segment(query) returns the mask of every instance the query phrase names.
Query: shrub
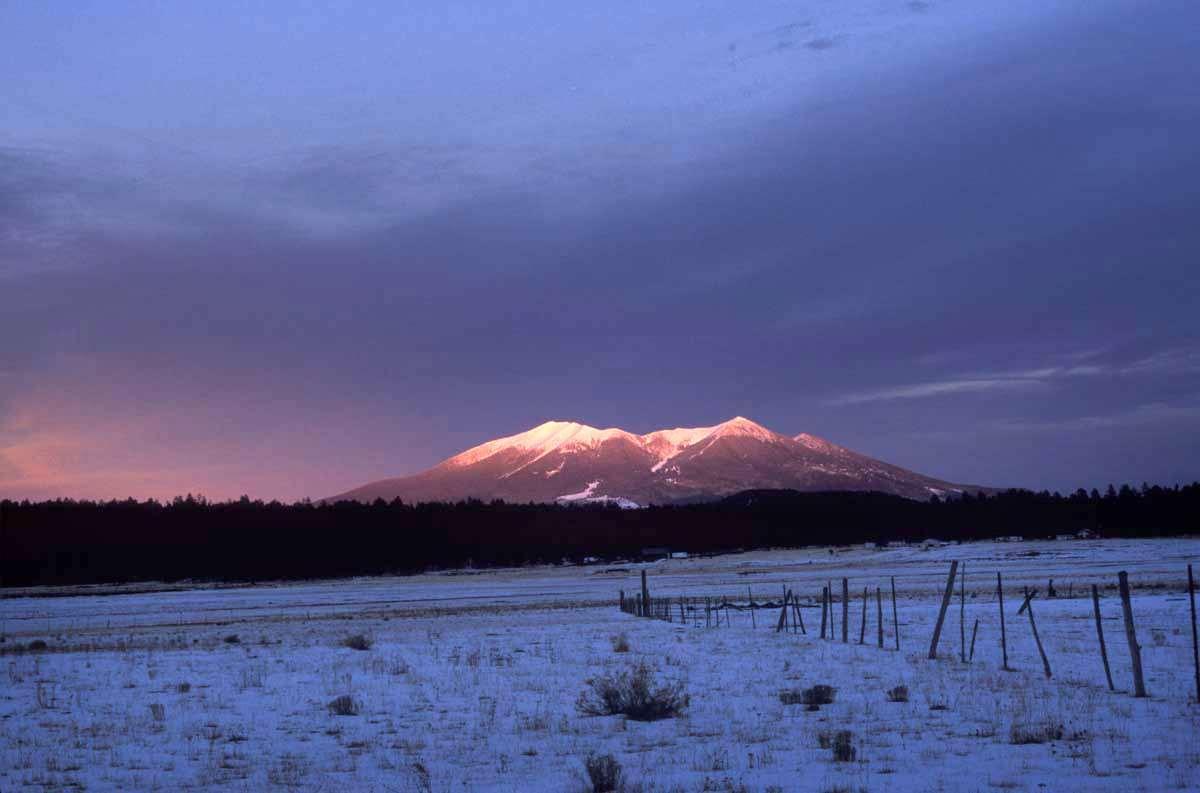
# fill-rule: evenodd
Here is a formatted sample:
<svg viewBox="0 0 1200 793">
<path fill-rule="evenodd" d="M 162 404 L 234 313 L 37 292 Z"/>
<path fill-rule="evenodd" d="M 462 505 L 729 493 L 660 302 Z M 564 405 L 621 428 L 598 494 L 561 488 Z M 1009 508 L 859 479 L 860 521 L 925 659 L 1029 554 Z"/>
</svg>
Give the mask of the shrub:
<svg viewBox="0 0 1200 793">
<path fill-rule="evenodd" d="M 851 762 L 855 760 L 857 752 L 855 747 L 851 744 L 852 733 L 848 731 L 840 731 L 835 734 L 832 743 L 832 750 L 834 762 Z"/>
<path fill-rule="evenodd" d="M 689 700 L 680 683 L 672 682 L 655 686 L 650 668 L 643 662 L 615 675 L 606 675 L 587 680 L 588 687 L 580 695 L 577 701 L 577 710 L 586 715 L 623 715 L 636 721 L 652 721 L 674 717 L 685 709 Z"/>
<path fill-rule="evenodd" d="M 165 720 L 165 706 L 161 703 L 151 703 L 149 706 L 154 721 L 161 722 Z"/>
<path fill-rule="evenodd" d="M 909 702 L 909 693 L 907 687 L 903 685 L 899 685 L 887 691 L 887 699 L 891 702 Z"/>
<path fill-rule="evenodd" d="M 178 684 L 177 689 L 178 693 L 185 694 L 191 691 L 191 684 L 185 681 Z"/>
<path fill-rule="evenodd" d="M 613 793 L 621 789 L 623 778 L 623 773 L 620 765 L 613 755 L 609 754 L 599 756 L 592 754 L 585 759 L 585 766 L 592 788 L 593 793 Z"/>
<path fill-rule="evenodd" d="M 1015 745 L 1041 744 L 1062 739 L 1064 732 L 1063 724 L 1049 721 L 1043 723 L 1034 725 L 1026 724 L 1013 724 L 1010 730 L 1010 742 Z"/>
<path fill-rule="evenodd" d="M 240 644 L 240 637 L 236 634 L 231 634 L 224 637 L 223 641 L 228 644 Z"/>
<path fill-rule="evenodd" d="M 629 652 L 630 648 L 628 637 L 623 633 L 611 638 L 613 651 L 617 653 L 624 653 Z"/>
<path fill-rule="evenodd" d="M 28 645 L 28 650 L 33 651 L 42 651 L 46 650 L 48 646 L 44 640 L 32 640 Z"/>
<path fill-rule="evenodd" d="M 342 716 L 357 716 L 359 711 L 358 705 L 350 695 L 342 695 L 329 702 L 328 707 L 333 715 Z"/>
<path fill-rule="evenodd" d="M 778 696 L 782 704 L 787 705 L 791 705 L 804 704 L 803 699 L 803 692 L 799 689 L 787 689 L 779 692 Z"/>
<path fill-rule="evenodd" d="M 364 635 L 359 634 L 349 636 L 342 640 L 342 645 L 347 648 L 359 651 L 366 651 L 370 649 L 372 645 L 372 641 Z"/>
</svg>

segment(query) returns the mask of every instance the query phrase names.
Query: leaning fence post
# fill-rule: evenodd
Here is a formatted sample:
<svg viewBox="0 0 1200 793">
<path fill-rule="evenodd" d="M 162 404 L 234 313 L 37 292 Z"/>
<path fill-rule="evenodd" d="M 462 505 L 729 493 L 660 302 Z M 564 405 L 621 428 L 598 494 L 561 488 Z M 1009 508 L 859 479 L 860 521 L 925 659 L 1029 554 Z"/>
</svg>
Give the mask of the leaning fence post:
<svg viewBox="0 0 1200 793">
<path fill-rule="evenodd" d="M 1144 683 L 1139 644 L 1137 643 L 1127 574 L 1125 570 L 1118 573 L 1119 579 L 1119 589 L 1122 602 L 1125 629 L 1130 651 L 1133 669 L 1135 689 L 1134 697 L 1146 697 L 1147 695 Z"/>
<path fill-rule="evenodd" d="M 974 622 L 970 646 L 970 652 L 968 660 L 973 662 L 973 659 L 979 622 L 977 617 Z"/>
<path fill-rule="evenodd" d="M 782 632 L 786 626 L 789 601 L 789 594 L 785 588 L 783 603 L 776 628 L 777 633 Z"/>
<path fill-rule="evenodd" d="M 1018 615 L 1023 611 L 1027 610 L 1033 636 L 1043 664 L 1045 675 L 1048 679 L 1052 677 L 1051 669 L 1037 630 L 1033 612 L 1032 599 L 1037 595 L 1037 589 L 1032 590 L 1027 590 L 1024 602 L 1018 611 Z"/>
<path fill-rule="evenodd" d="M 1197 702 L 1200 705 L 1200 638 L 1198 638 L 1195 598 L 1195 587 L 1193 578 L 1192 565 L 1188 564 L 1188 586 L 1191 615 L 1191 623 L 1193 639 L 1193 649 Z"/>
<path fill-rule="evenodd" d="M 1002 665 L 1002 669 L 1006 671 L 1009 670 L 1007 656 L 1006 633 L 1004 611 L 1003 596 L 1002 577 L 1000 572 L 997 572 L 997 592 L 1000 614 L 1000 634 L 1003 660 Z"/>
<path fill-rule="evenodd" d="M 748 607 L 750 611 L 752 619 L 752 628 L 756 628 L 756 620 L 754 603 L 751 589 L 752 588 L 748 587 L 748 592 L 749 602 Z"/>
<path fill-rule="evenodd" d="M 1094 616 L 1100 648 L 1100 652 L 1109 689 L 1113 692 L 1115 689 L 1111 675 L 1101 621 L 1101 616 L 1098 591 L 1097 585 L 1092 584 L 1092 597 L 1094 609 Z"/>
<path fill-rule="evenodd" d="M 865 643 L 865 633 L 867 622 L 867 613 L 869 609 L 868 587 L 864 587 L 862 613 L 862 618 L 860 632 L 860 639 L 859 644 L 862 645 Z"/>
<path fill-rule="evenodd" d="M 891 576 L 891 597 L 893 609 L 893 616 L 895 640 L 895 650 L 900 651 L 900 636 L 896 596 L 895 577 Z"/>
<path fill-rule="evenodd" d="M 937 620 L 932 638 L 928 657 L 932 660 L 937 658 L 937 650 L 945 616 L 953 594 L 953 586 L 958 566 L 958 560 L 952 560 L 950 569 Z"/>
</svg>

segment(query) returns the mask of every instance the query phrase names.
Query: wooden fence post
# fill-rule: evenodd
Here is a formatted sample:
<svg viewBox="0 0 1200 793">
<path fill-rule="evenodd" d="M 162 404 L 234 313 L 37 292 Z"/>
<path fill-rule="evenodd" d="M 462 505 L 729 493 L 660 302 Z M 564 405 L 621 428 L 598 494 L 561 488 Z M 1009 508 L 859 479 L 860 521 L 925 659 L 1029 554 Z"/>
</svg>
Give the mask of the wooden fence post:
<svg viewBox="0 0 1200 793">
<path fill-rule="evenodd" d="M 937 620 L 932 638 L 928 657 L 932 660 L 936 659 L 938 645 L 946 613 L 948 609 L 953 592 L 953 586 L 958 566 L 958 560 L 952 560 L 950 569 Z"/>
<path fill-rule="evenodd" d="M 1119 580 L 1119 588 L 1122 604 L 1126 635 L 1129 646 L 1133 669 L 1135 689 L 1134 697 L 1146 697 L 1147 693 L 1145 688 L 1140 653 L 1140 647 L 1137 643 L 1127 575 L 1126 571 L 1118 572 Z"/>
<path fill-rule="evenodd" d="M 862 618 L 860 632 L 860 639 L 859 644 L 862 645 L 865 643 L 865 633 L 867 622 L 867 613 L 869 609 L 868 588 L 864 586 L 862 612 Z"/>
<path fill-rule="evenodd" d="M 828 589 L 827 587 L 822 590 L 822 602 L 821 629 L 820 638 L 825 640 L 826 634 L 828 604 Z"/>
<path fill-rule="evenodd" d="M 900 651 L 900 632 L 899 628 L 895 581 L 895 577 L 891 576 L 891 597 L 893 609 L 893 616 L 895 639 L 895 650 Z"/>
<path fill-rule="evenodd" d="M 748 593 L 749 603 L 748 607 L 750 611 L 752 619 L 752 628 L 756 628 L 756 620 L 753 597 L 752 592 L 750 587 L 748 587 Z"/>
<path fill-rule="evenodd" d="M 849 594 L 848 585 L 848 579 L 843 576 L 842 585 L 843 602 L 842 605 L 842 639 L 843 643 L 848 643 Z"/>
<path fill-rule="evenodd" d="M 1108 685 L 1111 692 L 1115 690 L 1111 675 L 1101 621 L 1101 616 L 1098 591 L 1097 585 L 1092 584 L 1092 597 L 1094 609 L 1094 615 L 1101 656 Z"/>
<path fill-rule="evenodd" d="M 884 637 L 882 618 L 882 601 L 881 588 L 877 587 L 877 617 L 878 645 L 879 649 L 883 649 Z"/>
<path fill-rule="evenodd" d="M 1008 671 L 1005 619 L 1004 612 L 1003 596 L 1002 577 L 1000 572 L 997 572 L 997 592 L 1000 614 L 1000 633 L 1002 652 L 1002 669 Z"/>
<path fill-rule="evenodd" d="M 780 615 L 777 623 L 776 630 L 777 633 L 782 632 L 786 626 L 790 593 L 785 589 L 784 597 Z"/>
<path fill-rule="evenodd" d="M 965 614 L 965 561 L 959 577 L 960 583 L 960 656 L 961 662 L 966 663 Z"/>
<path fill-rule="evenodd" d="M 641 579 L 642 599 L 644 612 L 642 616 L 650 616 L 650 597 L 648 591 L 647 576 L 645 568 L 641 569 Z"/>
<path fill-rule="evenodd" d="M 975 645 L 979 622 L 977 617 L 974 622 L 970 647 L 969 661 L 973 662 L 973 658 L 975 649 Z"/>
<path fill-rule="evenodd" d="M 1188 564 L 1188 586 L 1191 615 L 1191 623 L 1193 639 L 1193 651 L 1195 674 L 1197 704 L 1200 704 L 1200 639 L 1197 632 L 1197 621 L 1195 599 L 1195 587 L 1193 577 L 1192 565 Z"/>
<path fill-rule="evenodd" d="M 836 620 L 834 611 L 835 597 L 831 580 L 827 582 L 827 586 L 829 609 L 828 617 L 829 621 L 829 629 L 827 638 L 831 641 L 834 640 L 836 631 Z"/>
<path fill-rule="evenodd" d="M 804 624 L 802 612 L 799 605 L 798 600 L 794 595 L 793 598 L 793 610 L 794 618 L 798 621 L 801 634 L 808 635 Z"/>
<path fill-rule="evenodd" d="M 627 612 L 624 590 L 620 590 L 619 607 L 622 612 Z"/>
<path fill-rule="evenodd" d="M 1037 590 L 1027 590 L 1025 599 L 1017 614 L 1027 610 L 1033 636 L 1043 664 L 1045 675 L 1048 679 L 1052 677 L 1051 669 L 1037 630 L 1032 605 L 1032 599 L 1037 595 Z"/>
</svg>

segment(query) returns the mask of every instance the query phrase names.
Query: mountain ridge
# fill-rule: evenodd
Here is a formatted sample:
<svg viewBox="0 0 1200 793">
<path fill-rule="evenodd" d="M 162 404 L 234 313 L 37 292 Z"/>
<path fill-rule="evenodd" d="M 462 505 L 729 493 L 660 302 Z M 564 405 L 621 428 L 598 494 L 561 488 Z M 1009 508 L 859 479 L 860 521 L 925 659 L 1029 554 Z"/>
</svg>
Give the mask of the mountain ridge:
<svg viewBox="0 0 1200 793">
<path fill-rule="evenodd" d="M 879 461 L 810 434 L 782 435 L 740 415 L 708 427 L 662 429 L 639 435 L 614 427 L 601 429 L 573 421 L 551 420 L 517 434 L 490 440 L 467 449 L 418 474 L 374 481 L 324 500 L 352 500 L 457 501 L 468 499 L 570 503 L 613 503 L 626 507 L 721 498 L 744 490 L 767 489 L 879 491 L 916 499 L 954 496 L 966 490 L 986 489 L 951 483 Z"/>
</svg>

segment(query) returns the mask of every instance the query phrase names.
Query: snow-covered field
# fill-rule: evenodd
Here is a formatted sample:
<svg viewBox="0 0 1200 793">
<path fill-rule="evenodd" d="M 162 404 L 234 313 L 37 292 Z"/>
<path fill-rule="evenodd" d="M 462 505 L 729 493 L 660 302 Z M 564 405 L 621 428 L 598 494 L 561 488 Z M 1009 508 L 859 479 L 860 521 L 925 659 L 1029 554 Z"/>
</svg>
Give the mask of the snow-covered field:
<svg viewBox="0 0 1200 793">
<path fill-rule="evenodd" d="M 814 603 L 824 582 L 850 577 L 850 645 L 817 639 L 820 609 L 803 609 L 809 635 L 773 632 L 775 614 L 736 612 L 729 628 L 636 619 L 616 609 L 617 590 L 636 591 L 640 565 L 562 567 L 248 587 L 43 597 L 41 591 L 9 592 L 1 603 L 0 790 L 298 789 L 336 791 L 589 790 L 583 760 L 592 753 L 616 756 L 630 790 L 1107 791 L 1200 789 L 1200 707 L 1195 702 L 1185 564 L 1200 561 L 1200 539 L 973 544 L 943 547 L 763 552 L 647 564 L 653 595 L 779 597 L 784 585 Z M 575 705 L 589 678 L 646 661 L 659 679 L 683 682 L 691 703 L 681 716 L 651 723 L 582 715 Z M 936 662 L 925 658 L 950 559 L 966 562 L 966 633 L 980 620 L 974 663 L 960 662 L 957 589 Z M 1119 569 L 1129 571 L 1149 698 L 1136 700 L 1115 585 Z M 1098 652 L 1088 586 L 1102 583 L 1104 623 L 1116 692 L 1108 692 Z M 1039 587 L 1034 614 L 1055 677 L 1045 680 L 1026 616 L 1016 614 L 1023 585 Z M 780 692 L 820 683 L 837 687 L 836 700 L 814 712 L 781 702 Z M 1010 672 L 1001 671 L 995 574 L 1005 575 Z M 836 763 L 821 735 L 850 730 L 857 759 Z M 886 649 L 876 648 L 874 587 L 883 587 Z M 888 585 L 896 576 L 902 652 L 895 652 Z M 873 593 L 866 645 L 858 645 L 863 586 Z M 353 698 L 358 715 L 334 716 L 328 704 L 343 694 Z M 1014 745 L 1014 731 L 1045 733 L 1055 740 Z M 370 650 L 347 649 L 341 641 L 358 633 L 372 639 Z M 884 692 L 906 684 L 909 701 L 890 702 Z M 15 651 L 37 639 L 48 643 L 43 651 Z M 627 636 L 629 652 L 615 652 L 613 637 Z M 1053 577 L 1059 598 L 1046 599 L 1047 579 Z"/>
</svg>

